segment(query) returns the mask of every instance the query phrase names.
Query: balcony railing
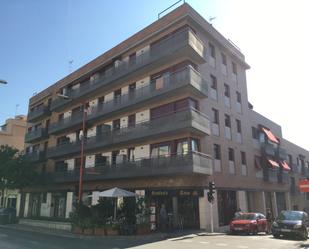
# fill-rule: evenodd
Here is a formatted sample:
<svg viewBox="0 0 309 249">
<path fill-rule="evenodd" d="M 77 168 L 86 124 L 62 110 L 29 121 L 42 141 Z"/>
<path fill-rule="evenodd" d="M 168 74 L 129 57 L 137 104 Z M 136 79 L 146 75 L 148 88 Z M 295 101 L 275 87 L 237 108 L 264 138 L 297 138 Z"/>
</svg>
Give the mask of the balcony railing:
<svg viewBox="0 0 309 249">
<path fill-rule="evenodd" d="M 284 149 L 280 147 L 278 149 L 278 155 L 279 159 L 283 160 L 287 160 L 288 154 L 287 156 L 287 151 Z"/>
<path fill-rule="evenodd" d="M 278 176 L 279 170 L 275 169 L 268 168 L 264 168 L 263 172 L 264 178 L 265 181 L 272 182 L 278 182 Z"/>
<path fill-rule="evenodd" d="M 285 171 L 281 171 L 283 172 L 280 172 L 278 176 L 278 180 L 280 183 L 289 184 L 290 180 L 290 177 L 289 172 Z"/>
<path fill-rule="evenodd" d="M 26 133 L 25 138 L 25 143 L 29 143 L 37 141 L 42 139 L 47 138 L 48 134 L 46 129 L 44 128 L 38 128 L 37 130 L 31 131 Z"/>
<path fill-rule="evenodd" d="M 290 167 L 292 172 L 296 174 L 298 173 L 298 168 L 297 164 L 293 163 L 289 164 Z"/>
<path fill-rule="evenodd" d="M 276 152 L 275 147 L 271 144 L 265 143 L 263 143 L 261 144 L 263 152 L 267 155 L 271 156 L 275 156 Z"/>
<path fill-rule="evenodd" d="M 39 162 L 45 160 L 46 156 L 45 158 L 45 151 L 33 151 L 35 152 L 30 152 L 25 154 L 25 157 L 28 161 L 33 162 Z"/>
<path fill-rule="evenodd" d="M 119 65 L 108 70 L 103 74 L 99 76 L 96 80 L 83 83 L 78 89 L 70 90 L 66 93 L 71 99 L 56 98 L 51 105 L 51 110 L 56 110 L 61 108 L 68 103 L 84 95 L 90 95 L 102 88 L 102 89 L 111 83 L 121 79 L 128 80 L 132 77 L 136 77 L 133 73 L 138 73 L 138 70 L 143 70 L 144 73 L 147 68 L 151 69 L 151 65 L 157 62 L 160 64 L 161 59 L 168 58 L 172 59 L 179 54 L 180 55 L 187 55 L 201 63 L 205 62 L 203 55 L 203 43 L 198 38 L 189 28 L 173 35 L 169 38 L 155 44 L 150 47 L 150 50 L 140 55 L 134 60 L 126 62 L 122 60 Z"/>
<path fill-rule="evenodd" d="M 148 85 L 135 90 L 133 92 L 122 95 L 117 98 L 104 103 L 90 109 L 90 113 L 87 117 L 87 120 L 91 122 L 106 118 L 110 115 L 118 114 L 138 105 L 156 102 L 171 96 L 175 94 L 179 94 L 181 91 L 186 93 L 190 92 L 201 97 L 207 97 L 207 83 L 196 70 L 189 66 L 184 68 L 173 73 L 167 77 L 153 81 Z M 66 118 L 56 123 L 51 124 L 49 131 L 50 134 L 61 132 L 73 126 L 82 125 L 82 111 L 74 116 Z"/>
<path fill-rule="evenodd" d="M 116 130 L 112 130 L 106 131 L 97 136 L 90 137 L 85 140 L 85 151 L 93 151 L 105 148 L 112 145 L 120 145 L 124 146 L 134 142 L 138 142 L 147 139 L 156 137 L 159 135 L 169 134 L 170 135 L 185 131 L 193 132 L 198 135 L 210 135 L 210 121 L 205 115 L 193 109 L 187 109 L 163 116 L 149 121 L 136 124 L 132 127 L 127 127 Z M 80 151 L 80 141 L 76 142 L 63 144 L 53 148 L 50 148 L 47 153 L 47 157 L 51 158 L 65 156 L 63 155 L 75 154 Z"/>
<path fill-rule="evenodd" d="M 133 161 L 124 161 L 114 165 L 106 164 L 103 166 L 98 166 L 84 169 L 84 181 L 91 180 L 116 179 L 139 177 L 160 176 L 171 175 L 196 174 L 212 175 L 212 161 L 210 156 L 197 152 L 189 152 L 188 154 L 182 155 L 179 154 L 175 155 L 153 158 L 143 158 Z M 71 170 L 73 171 L 57 172 L 51 173 L 49 178 L 54 182 L 74 182 L 79 180 L 79 170 Z"/>
<path fill-rule="evenodd" d="M 30 110 L 27 117 L 27 121 L 30 122 L 34 122 L 44 117 L 49 115 L 50 113 L 49 107 L 45 105 L 41 105 L 35 108 L 31 111 Z"/>
</svg>

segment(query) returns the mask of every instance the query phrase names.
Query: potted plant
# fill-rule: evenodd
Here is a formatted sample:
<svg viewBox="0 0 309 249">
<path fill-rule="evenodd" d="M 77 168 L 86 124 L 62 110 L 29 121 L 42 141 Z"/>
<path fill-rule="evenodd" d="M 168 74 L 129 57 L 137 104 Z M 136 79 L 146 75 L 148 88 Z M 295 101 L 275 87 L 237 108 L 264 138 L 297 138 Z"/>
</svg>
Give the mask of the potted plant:
<svg viewBox="0 0 309 249">
<path fill-rule="evenodd" d="M 119 235 L 120 224 L 116 221 L 109 221 L 105 226 L 106 235 Z"/>
<path fill-rule="evenodd" d="M 106 229 L 104 225 L 96 225 L 94 229 L 94 235 L 101 236 L 105 236 L 106 234 Z"/>
<path fill-rule="evenodd" d="M 92 221 L 90 217 L 86 217 L 88 218 L 84 218 L 82 224 L 83 230 L 83 234 L 88 235 L 93 235 L 94 231 L 94 227 Z"/>
<path fill-rule="evenodd" d="M 73 233 L 80 234 L 84 233 L 84 229 L 87 228 L 91 227 L 91 213 L 90 208 L 83 204 L 84 203 L 78 203 L 80 204 L 76 204 L 74 212 L 71 213 L 72 231 Z M 91 231 L 85 231 L 88 233 Z"/>
</svg>

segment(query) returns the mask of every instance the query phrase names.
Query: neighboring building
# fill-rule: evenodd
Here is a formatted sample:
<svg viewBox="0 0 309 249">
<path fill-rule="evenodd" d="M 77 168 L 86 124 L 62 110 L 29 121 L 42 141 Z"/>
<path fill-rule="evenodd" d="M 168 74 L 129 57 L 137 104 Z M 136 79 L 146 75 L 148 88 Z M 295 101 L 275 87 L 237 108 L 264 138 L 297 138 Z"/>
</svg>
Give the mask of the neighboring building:
<svg viewBox="0 0 309 249">
<path fill-rule="evenodd" d="M 0 146 L 3 145 L 7 145 L 11 147 L 13 147 L 19 150 L 19 151 L 23 151 L 25 146 L 24 141 L 27 128 L 27 123 L 26 116 L 22 115 L 19 115 L 14 118 L 7 119 L 4 125 L 1 126 L 0 135 Z M 1 196 L 2 194 L 0 190 L 0 194 L 1 198 L 0 205 L 1 207 L 4 206 L 16 207 L 16 205 L 18 190 L 9 189 L 5 189 L 4 194 L 4 198 Z"/>
<path fill-rule="evenodd" d="M 247 94 L 246 71 L 249 67 L 242 53 L 186 3 L 178 8 L 66 77 L 30 99 L 28 116 L 29 128 L 26 138 L 28 154 L 41 169 L 49 182 L 48 187 L 29 189 L 23 193 L 20 212 L 21 216 L 69 217 L 78 189 L 83 112 L 83 104 L 87 107 L 86 128 L 84 194 L 96 196 L 98 192 L 115 186 L 135 191 L 146 196 L 159 210 L 161 204 L 165 204 L 168 212 L 173 214 L 174 225 L 181 216 L 187 228 L 210 228 L 210 205 L 207 200 L 208 183 L 214 179 L 217 189 L 216 201 L 213 206 L 215 229 L 227 225 L 238 207 L 244 210 L 265 212 L 267 206 L 275 213 L 291 206 L 301 209 L 308 206 L 306 198 L 295 189 L 299 177 L 305 177 L 309 165 L 301 162 L 309 159 L 308 152 L 282 139 L 281 127 L 252 110 Z M 296 156 L 300 166 L 304 171 L 294 171 Z M 289 153 L 293 154 L 293 160 L 286 160 Z M 98 198 L 92 198 L 91 203 L 95 204 Z M 70 97 L 65 99 L 58 94 Z"/>
</svg>

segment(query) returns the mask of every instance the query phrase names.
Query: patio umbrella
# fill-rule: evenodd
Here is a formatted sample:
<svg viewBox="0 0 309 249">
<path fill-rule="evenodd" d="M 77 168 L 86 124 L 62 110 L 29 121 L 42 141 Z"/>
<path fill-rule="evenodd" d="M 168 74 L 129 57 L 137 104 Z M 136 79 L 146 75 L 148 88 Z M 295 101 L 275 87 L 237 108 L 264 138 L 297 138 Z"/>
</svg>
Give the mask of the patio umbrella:
<svg viewBox="0 0 309 249">
<path fill-rule="evenodd" d="M 132 192 L 122 189 L 116 187 L 105 191 L 103 191 L 99 193 L 99 197 L 104 197 L 117 198 L 115 201 L 114 215 L 114 219 L 116 219 L 117 205 L 116 206 L 117 201 L 118 197 L 134 197 L 139 196 L 133 192 Z"/>
</svg>

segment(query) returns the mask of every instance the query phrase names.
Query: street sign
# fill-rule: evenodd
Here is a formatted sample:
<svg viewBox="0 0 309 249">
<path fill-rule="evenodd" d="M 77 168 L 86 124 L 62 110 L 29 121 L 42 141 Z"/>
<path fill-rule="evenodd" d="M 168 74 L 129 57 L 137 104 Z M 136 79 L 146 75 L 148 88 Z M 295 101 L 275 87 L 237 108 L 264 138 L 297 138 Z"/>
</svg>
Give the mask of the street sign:
<svg viewBox="0 0 309 249">
<path fill-rule="evenodd" d="M 309 192 L 309 180 L 303 179 L 305 180 L 299 180 L 299 188 L 300 192 Z"/>
</svg>

